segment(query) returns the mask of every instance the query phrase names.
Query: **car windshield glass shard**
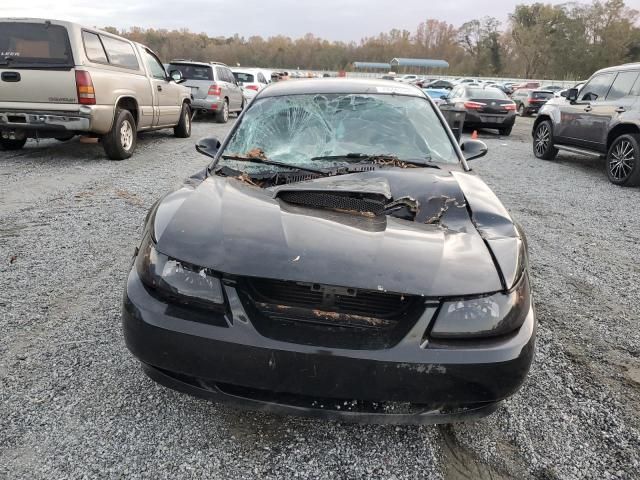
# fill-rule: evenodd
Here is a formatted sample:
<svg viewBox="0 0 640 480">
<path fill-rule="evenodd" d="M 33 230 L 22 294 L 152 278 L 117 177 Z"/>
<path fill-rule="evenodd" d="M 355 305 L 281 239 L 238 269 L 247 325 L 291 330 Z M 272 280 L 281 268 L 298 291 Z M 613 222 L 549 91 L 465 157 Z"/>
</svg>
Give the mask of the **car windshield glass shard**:
<svg viewBox="0 0 640 480">
<path fill-rule="evenodd" d="M 376 156 L 381 152 L 399 159 L 430 159 L 435 162 L 455 163 L 459 161 L 453 145 L 432 106 L 425 98 L 399 95 L 375 94 L 305 94 L 299 95 L 269 97 L 257 100 L 245 113 L 238 128 L 233 134 L 225 150 L 229 152 L 246 152 L 258 148 L 270 159 L 299 167 L 304 164 L 319 161 L 310 159 L 320 157 L 343 156 L 351 152 L 358 152 L 368 156 Z M 263 169 L 261 165 L 231 166 L 230 167 L 247 171 L 245 167 Z M 343 157 L 326 160 L 337 164 L 343 164 L 349 160 Z"/>
<path fill-rule="evenodd" d="M 334 160 L 343 160 L 349 162 L 357 163 L 365 161 L 372 161 L 372 162 L 380 165 L 397 166 L 404 168 L 408 166 L 421 166 L 435 168 L 439 168 L 436 164 L 430 163 L 432 157 L 428 156 L 418 159 L 400 159 L 392 155 L 380 154 L 375 154 L 353 153 L 354 152 L 340 155 L 329 155 L 314 157 L 309 160 L 313 161 Z"/>
</svg>

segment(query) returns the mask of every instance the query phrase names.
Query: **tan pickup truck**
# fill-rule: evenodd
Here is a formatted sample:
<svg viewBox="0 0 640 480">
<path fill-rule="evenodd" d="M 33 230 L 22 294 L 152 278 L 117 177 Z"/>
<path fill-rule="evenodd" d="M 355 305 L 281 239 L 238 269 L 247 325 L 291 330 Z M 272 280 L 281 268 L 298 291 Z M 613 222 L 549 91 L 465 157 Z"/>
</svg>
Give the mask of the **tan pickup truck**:
<svg viewBox="0 0 640 480">
<path fill-rule="evenodd" d="M 106 32 L 68 22 L 38 19 L 22 19 L 0 18 L 0 149 L 13 150 L 23 148 L 27 138 L 54 138 L 65 141 L 77 135 L 99 138 L 108 157 L 113 160 L 121 160 L 131 156 L 136 146 L 137 132 L 173 127 L 175 136 L 185 138 L 191 135 L 191 91 L 183 85 L 180 71 L 173 71 L 169 77 L 157 56 L 147 47 Z"/>
</svg>

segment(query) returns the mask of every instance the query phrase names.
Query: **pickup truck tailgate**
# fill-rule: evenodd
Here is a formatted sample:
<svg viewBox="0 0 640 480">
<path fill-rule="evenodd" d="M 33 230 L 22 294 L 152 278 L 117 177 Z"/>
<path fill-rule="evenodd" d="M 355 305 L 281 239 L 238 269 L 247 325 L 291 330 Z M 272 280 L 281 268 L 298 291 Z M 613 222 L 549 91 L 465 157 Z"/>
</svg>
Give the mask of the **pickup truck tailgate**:
<svg viewBox="0 0 640 480">
<path fill-rule="evenodd" d="M 41 70 L 23 69 L 0 69 L 0 103 L 5 102 L 36 103 L 63 103 L 74 104 L 78 103 L 74 69 L 62 70 L 45 69 Z"/>
<path fill-rule="evenodd" d="M 6 20 L 0 21 L 0 102 L 25 103 L 43 103 L 72 104 L 77 103 L 77 97 L 73 54 L 66 27 L 55 23 L 35 20 Z"/>
</svg>

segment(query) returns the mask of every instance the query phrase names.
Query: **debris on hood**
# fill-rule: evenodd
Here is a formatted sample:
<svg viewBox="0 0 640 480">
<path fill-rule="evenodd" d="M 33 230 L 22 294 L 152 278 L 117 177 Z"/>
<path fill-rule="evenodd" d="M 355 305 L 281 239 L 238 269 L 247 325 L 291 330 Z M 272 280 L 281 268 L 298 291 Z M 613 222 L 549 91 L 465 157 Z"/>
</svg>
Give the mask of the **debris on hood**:
<svg viewBox="0 0 640 480">
<path fill-rule="evenodd" d="M 452 205 L 459 208 L 466 208 L 466 203 L 459 204 L 457 199 L 449 197 L 443 195 L 438 197 L 429 197 L 429 203 L 438 202 L 440 203 L 440 208 L 435 214 L 428 218 L 425 222 L 427 224 L 435 224 L 439 223 L 444 215 L 450 207 Z"/>
<path fill-rule="evenodd" d="M 390 156 L 382 155 L 381 156 L 371 157 L 371 161 L 375 164 L 381 166 L 389 166 L 401 168 L 419 168 L 419 166 L 415 164 L 406 162 L 399 159 L 395 156 L 389 155 Z"/>
</svg>

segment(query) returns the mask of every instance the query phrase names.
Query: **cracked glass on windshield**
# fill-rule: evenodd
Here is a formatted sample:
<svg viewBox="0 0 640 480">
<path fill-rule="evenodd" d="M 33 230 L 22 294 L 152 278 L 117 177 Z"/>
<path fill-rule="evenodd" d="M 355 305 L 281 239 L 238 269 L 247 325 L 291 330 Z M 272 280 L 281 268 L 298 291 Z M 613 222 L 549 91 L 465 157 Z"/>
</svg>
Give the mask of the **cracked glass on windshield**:
<svg viewBox="0 0 640 480">
<path fill-rule="evenodd" d="M 247 111 L 225 150 L 224 155 L 255 156 L 255 152 L 261 150 L 268 159 L 296 166 L 324 166 L 337 160 L 313 161 L 312 158 L 357 153 L 369 155 L 391 155 L 403 160 L 457 163 L 458 159 L 452 144 L 432 107 L 425 98 L 383 94 L 308 94 L 265 98 L 257 101 Z M 278 167 L 225 159 L 220 163 L 234 169 L 250 172 L 273 170 Z"/>
</svg>

